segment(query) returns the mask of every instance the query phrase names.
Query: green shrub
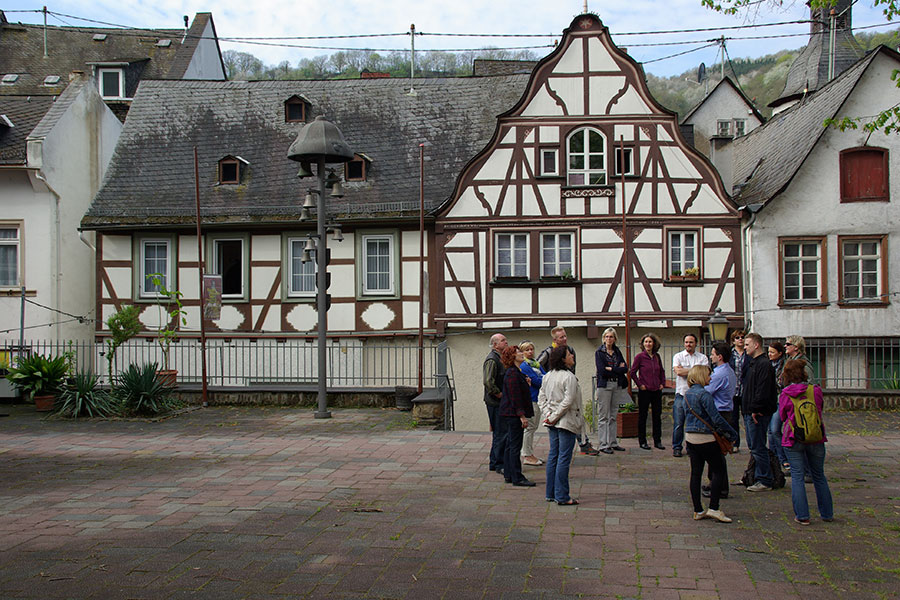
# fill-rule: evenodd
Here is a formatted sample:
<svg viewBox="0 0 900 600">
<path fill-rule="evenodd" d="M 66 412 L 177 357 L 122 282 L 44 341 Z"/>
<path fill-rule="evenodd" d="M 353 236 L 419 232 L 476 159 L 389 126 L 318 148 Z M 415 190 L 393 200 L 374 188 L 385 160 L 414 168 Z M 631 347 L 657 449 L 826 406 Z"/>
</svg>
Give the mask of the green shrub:
<svg viewBox="0 0 900 600">
<path fill-rule="evenodd" d="M 619 413 L 637 412 L 638 408 L 637 405 L 631 402 L 625 404 L 619 405 L 618 410 Z"/>
<path fill-rule="evenodd" d="M 116 414 L 118 406 L 116 400 L 106 391 L 98 388 L 99 377 L 88 371 L 76 372 L 73 383 L 64 389 L 57 404 L 57 410 L 60 415 L 73 418 L 84 417 L 103 417 Z"/>
<path fill-rule="evenodd" d="M 156 374 L 158 367 L 157 363 L 149 363 L 140 366 L 132 364 L 120 374 L 118 382 L 114 390 L 115 396 L 119 399 L 123 413 L 127 415 L 136 415 L 151 416 L 166 412 L 176 405 L 171 396 L 174 387 L 160 381 Z"/>
<path fill-rule="evenodd" d="M 60 391 L 64 379 L 68 370 L 67 360 L 64 356 L 54 357 L 46 357 L 42 355 L 31 355 L 19 359 L 17 366 L 9 369 L 6 378 L 22 392 L 29 400 L 33 400 L 34 396 L 57 395 Z"/>
</svg>

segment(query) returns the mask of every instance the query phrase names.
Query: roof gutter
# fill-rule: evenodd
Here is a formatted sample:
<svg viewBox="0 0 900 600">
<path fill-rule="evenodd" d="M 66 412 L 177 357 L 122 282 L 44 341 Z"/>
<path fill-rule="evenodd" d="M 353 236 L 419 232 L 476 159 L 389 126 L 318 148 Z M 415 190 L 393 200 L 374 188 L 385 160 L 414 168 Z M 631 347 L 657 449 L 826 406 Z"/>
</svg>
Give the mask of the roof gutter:
<svg viewBox="0 0 900 600">
<path fill-rule="evenodd" d="M 746 210 L 750 213 L 750 217 L 746 223 L 741 226 L 741 235 L 742 253 L 744 254 L 743 267 L 743 275 L 744 285 L 743 289 L 744 301 L 744 325 L 746 330 L 750 330 L 752 322 L 752 316 L 753 312 L 751 307 L 753 282 L 750 274 L 752 265 L 752 239 L 751 230 L 756 221 L 758 212 L 763 208 L 764 203 L 754 203 L 741 206 L 738 209 L 742 211 Z"/>
</svg>

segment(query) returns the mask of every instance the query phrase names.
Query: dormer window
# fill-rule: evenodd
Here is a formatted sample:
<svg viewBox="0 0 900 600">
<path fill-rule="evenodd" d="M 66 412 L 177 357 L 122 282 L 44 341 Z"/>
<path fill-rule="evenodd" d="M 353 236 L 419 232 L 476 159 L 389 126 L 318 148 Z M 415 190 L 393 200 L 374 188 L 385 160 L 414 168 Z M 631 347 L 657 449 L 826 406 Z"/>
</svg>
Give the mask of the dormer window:
<svg viewBox="0 0 900 600">
<path fill-rule="evenodd" d="M 98 71 L 98 77 L 100 94 L 103 99 L 125 99 L 125 81 L 123 68 L 100 68 Z"/>
<path fill-rule="evenodd" d="M 232 156 L 227 156 L 219 160 L 218 167 L 218 183 L 224 185 L 230 185 L 239 184 L 241 181 L 242 172 L 249 163 L 240 157 Z"/>
<path fill-rule="evenodd" d="M 43 85 L 48 86 L 54 86 L 60 84 L 60 76 L 56 75 L 47 75 L 43 81 Z"/>
<path fill-rule="evenodd" d="M 308 119 L 309 103 L 300 97 L 295 95 L 285 101 L 285 122 L 307 122 Z"/>
<path fill-rule="evenodd" d="M 366 155 L 355 154 L 354 159 L 345 164 L 344 180 L 349 182 L 354 181 L 367 181 L 368 164 L 372 161 L 365 156 Z"/>
<path fill-rule="evenodd" d="M 2 83 L 8 85 L 14 84 L 18 80 L 19 76 L 18 74 L 5 74 L 2 78 Z"/>
</svg>

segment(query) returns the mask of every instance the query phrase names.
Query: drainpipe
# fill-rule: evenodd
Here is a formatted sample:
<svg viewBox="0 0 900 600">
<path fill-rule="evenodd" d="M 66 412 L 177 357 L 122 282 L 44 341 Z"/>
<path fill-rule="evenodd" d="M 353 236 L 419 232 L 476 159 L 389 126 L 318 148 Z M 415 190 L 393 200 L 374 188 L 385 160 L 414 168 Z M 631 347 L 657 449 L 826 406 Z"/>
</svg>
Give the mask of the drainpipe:
<svg viewBox="0 0 900 600">
<path fill-rule="evenodd" d="M 37 170 L 34 172 L 34 177 L 43 183 L 48 189 L 54 197 L 53 215 L 55 248 L 53 258 L 53 268 L 55 280 L 54 291 L 54 305 L 58 310 L 61 305 L 61 279 L 62 275 L 60 270 L 61 254 L 60 195 L 50 184 L 46 178 Z M 56 327 L 55 334 L 58 342 L 60 338 L 59 313 L 55 311 L 54 316 Z"/>
<path fill-rule="evenodd" d="M 747 210 L 750 214 L 750 219 L 741 227 L 741 238 L 742 250 L 744 257 L 743 265 L 744 295 L 744 329 L 750 331 L 752 320 L 750 306 L 752 295 L 752 279 L 750 275 L 751 271 L 752 253 L 752 238 L 750 230 L 755 223 L 758 213 L 765 203 L 755 203 L 739 207 L 739 210 Z"/>
</svg>

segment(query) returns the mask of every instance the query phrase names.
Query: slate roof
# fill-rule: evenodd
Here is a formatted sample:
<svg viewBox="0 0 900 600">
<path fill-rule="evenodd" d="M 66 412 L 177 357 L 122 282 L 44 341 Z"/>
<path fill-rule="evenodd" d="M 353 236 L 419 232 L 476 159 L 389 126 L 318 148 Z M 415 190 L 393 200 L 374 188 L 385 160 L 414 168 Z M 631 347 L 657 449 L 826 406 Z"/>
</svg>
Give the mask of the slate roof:
<svg viewBox="0 0 900 600">
<path fill-rule="evenodd" d="M 15 125 L 10 129 L 0 122 L 0 164 L 7 165 L 24 165 L 26 161 L 26 138 L 39 123 L 54 101 L 52 97 L 0 97 L 0 115 L 4 115 Z"/>
<path fill-rule="evenodd" d="M 87 229 L 133 226 L 192 224 L 195 212 L 193 147 L 199 147 L 201 205 L 205 222 L 224 224 L 296 222 L 305 191 L 315 180 L 295 178 L 300 164 L 287 159 L 287 151 L 303 124 L 285 123 L 284 101 L 297 94 L 311 103 L 310 117 L 322 114 L 340 128 L 352 150 L 370 157 L 366 182 L 344 184 L 346 198 L 329 201 L 330 210 L 348 219 L 388 218 L 417 213 L 419 193 L 419 144 L 426 140 L 425 185 L 426 207 L 437 207 L 451 195 L 459 171 L 487 144 L 497 127 L 496 117 L 520 100 L 529 75 L 414 80 L 415 96 L 409 96 L 409 79 L 369 79 L 326 81 L 209 82 L 205 81 L 141 81 L 103 185 L 81 223 Z M 217 185 L 217 161 L 232 154 L 248 161 L 240 185 Z"/>
<path fill-rule="evenodd" d="M 150 59 L 140 76 L 151 79 L 180 78 L 184 73 L 199 40 L 194 36 L 199 36 L 211 18 L 210 13 L 198 13 L 184 42 L 185 33 L 183 29 L 171 29 L 153 30 L 47 26 L 48 58 L 44 58 L 43 25 L 16 23 L 0 23 L 0 75 L 15 73 L 20 76 L 13 85 L 0 85 L 0 96 L 59 95 L 68 83 L 71 71 L 90 71 L 90 62 L 135 62 Z M 46 76 L 60 76 L 59 84 L 47 86 L 43 84 Z M 172 40 L 168 47 L 157 47 L 157 42 L 164 39 Z M 94 34 L 106 34 L 105 41 L 94 41 Z"/>
<path fill-rule="evenodd" d="M 900 60 L 900 55 L 882 46 L 849 68 L 818 91 L 807 96 L 797 104 L 784 111 L 772 116 L 768 122 L 733 142 L 732 152 L 734 159 L 734 195 L 739 204 L 766 203 L 786 188 L 826 129 L 822 126 L 825 119 L 837 116 L 841 107 L 875 57 L 880 53 L 886 53 Z"/>
</svg>

